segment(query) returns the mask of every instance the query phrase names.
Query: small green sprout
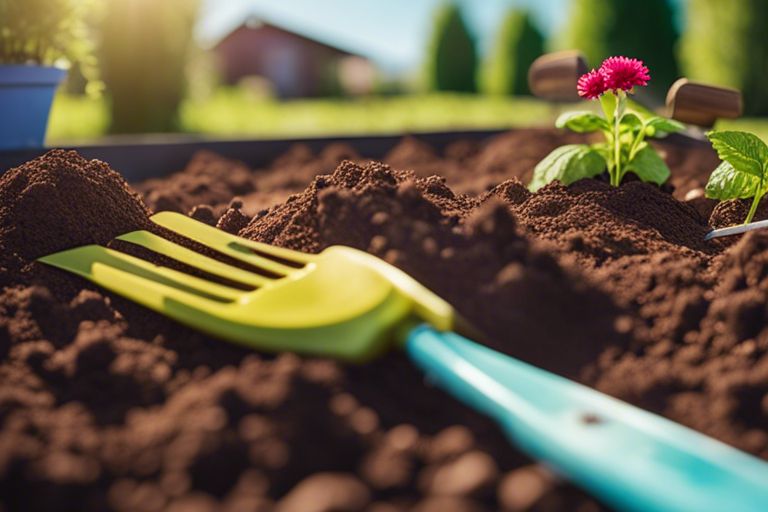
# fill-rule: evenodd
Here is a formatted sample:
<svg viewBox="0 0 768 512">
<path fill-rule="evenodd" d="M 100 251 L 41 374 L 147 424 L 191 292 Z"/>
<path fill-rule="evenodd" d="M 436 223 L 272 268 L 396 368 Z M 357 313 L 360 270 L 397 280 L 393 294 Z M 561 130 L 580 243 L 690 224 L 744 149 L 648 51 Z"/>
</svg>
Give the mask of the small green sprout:
<svg viewBox="0 0 768 512">
<path fill-rule="evenodd" d="M 760 201 L 768 190 L 768 146 L 759 138 L 752 133 L 737 131 L 713 131 L 706 134 L 722 162 L 711 174 L 705 190 L 706 197 L 721 200 L 754 198 L 744 223 L 748 224 L 752 221 Z"/>
</svg>

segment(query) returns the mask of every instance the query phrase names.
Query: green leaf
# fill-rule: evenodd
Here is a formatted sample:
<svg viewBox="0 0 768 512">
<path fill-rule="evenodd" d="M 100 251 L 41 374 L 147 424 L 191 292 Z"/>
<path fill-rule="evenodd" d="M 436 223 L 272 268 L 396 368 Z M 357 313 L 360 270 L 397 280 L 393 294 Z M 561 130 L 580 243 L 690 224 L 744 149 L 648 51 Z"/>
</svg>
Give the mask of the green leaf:
<svg viewBox="0 0 768 512">
<path fill-rule="evenodd" d="M 666 135 L 666 134 L 679 132 L 684 130 L 685 126 L 681 123 L 674 120 L 661 117 L 651 117 L 645 121 L 646 130 L 646 134 L 650 136 L 661 137 Z"/>
<path fill-rule="evenodd" d="M 598 142 L 600 143 L 595 143 L 591 145 L 592 149 L 600 154 L 604 158 L 606 162 L 610 162 L 610 161 L 613 156 L 613 150 L 612 145 L 602 142 Z"/>
<path fill-rule="evenodd" d="M 639 116 L 631 112 L 626 112 L 622 117 L 620 121 L 621 127 L 626 127 L 632 130 L 642 127 L 643 123 Z"/>
<path fill-rule="evenodd" d="M 714 199 L 723 200 L 742 198 L 740 199 L 754 197 L 758 192 L 760 187 L 760 179 L 749 173 L 737 171 L 729 162 L 723 161 L 711 174 L 705 189 L 706 197 Z"/>
<path fill-rule="evenodd" d="M 646 146 L 638 152 L 632 160 L 626 167 L 625 170 L 634 172 L 642 181 L 655 183 L 659 185 L 663 184 L 669 177 L 670 171 L 663 159 L 659 155 L 652 147 Z"/>
<path fill-rule="evenodd" d="M 595 176 L 603 172 L 606 168 L 606 162 L 599 152 L 587 145 L 579 144 L 561 146 L 554 150 L 538 164 L 534 170 L 534 174 L 529 187 L 532 192 L 557 179 L 566 186 L 581 179 Z"/>
<path fill-rule="evenodd" d="M 585 133 L 594 132 L 600 130 L 610 130 L 610 126 L 605 119 L 591 112 L 585 111 L 578 111 L 576 112 L 567 112 L 559 116 L 555 123 L 557 128 L 567 128 L 577 133 Z"/>
<path fill-rule="evenodd" d="M 730 163 L 735 170 L 753 175 L 759 178 L 763 176 L 765 167 L 768 163 L 768 146 L 756 136 L 748 132 L 732 131 L 714 131 L 706 134 L 721 159 Z"/>
</svg>

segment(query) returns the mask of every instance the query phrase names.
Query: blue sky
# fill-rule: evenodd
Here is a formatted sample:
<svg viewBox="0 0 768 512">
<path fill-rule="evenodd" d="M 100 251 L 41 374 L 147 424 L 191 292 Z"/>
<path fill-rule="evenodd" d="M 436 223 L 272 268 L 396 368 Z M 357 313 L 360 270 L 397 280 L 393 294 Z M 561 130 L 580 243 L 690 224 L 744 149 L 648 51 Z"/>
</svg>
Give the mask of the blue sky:
<svg viewBox="0 0 768 512">
<path fill-rule="evenodd" d="M 406 71 L 419 65 L 429 34 L 433 10 L 444 0 L 204 0 L 197 34 L 200 41 L 209 43 L 224 35 L 250 15 L 259 16 L 318 39 L 365 55 L 373 59 L 383 67 L 392 71 Z M 568 0 L 461 0 L 460 3 L 472 31 L 477 35 L 482 49 L 489 44 L 502 14 L 510 7 L 515 6 L 529 8 L 543 31 L 550 32 L 563 22 L 567 14 Z"/>
</svg>

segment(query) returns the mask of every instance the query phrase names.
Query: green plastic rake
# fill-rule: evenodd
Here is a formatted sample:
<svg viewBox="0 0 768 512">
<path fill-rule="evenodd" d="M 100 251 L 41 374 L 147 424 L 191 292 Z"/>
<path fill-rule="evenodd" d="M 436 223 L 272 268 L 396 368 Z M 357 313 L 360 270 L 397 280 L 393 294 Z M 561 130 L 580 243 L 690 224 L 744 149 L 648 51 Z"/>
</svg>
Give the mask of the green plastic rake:
<svg viewBox="0 0 768 512">
<path fill-rule="evenodd" d="M 158 312 L 209 334 L 263 351 L 287 351 L 335 357 L 358 362 L 371 359 L 395 344 L 402 343 L 411 359 L 451 393 L 478 410 L 494 417 L 519 447 L 618 509 L 644 511 L 704 511 L 755 512 L 768 510 L 768 464 L 672 422 L 555 375 L 489 349 L 449 331 L 458 324 L 454 308 L 402 271 L 364 252 L 346 247 L 331 247 L 314 256 L 236 237 L 177 213 L 164 212 L 154 215 L 151 221 L 251 267 L 246 270 L 200 254 L 147 231 L 136 231 L 117 237 L 234 284 L 230 286 L 168 268 L 94 244 L 42 257 L 41 262 L 72 272 Z"/>
<path fill-rule="evenodd" d="M 203 255 L 147 231 L 130 232 L 116 238 L 164 255 L 213 275 L 252 288 L 247 291 L 199 278 L 97 245 L 84 246 L 44 257 L 40 261 L 74 272 L 102 286 L 180 322 L 216 336 L 254 348 L 273 352 L 286 351 L 335 357 L 357 362 L 369 360 L 385 349 L 395 327 L 401 326 L 404 318 L 417 315 L 441 330 L 452 330 L 455 316 L 451 306 L 400 270 L 366 253 L 348 247 L 334 246 L 316 256 L 239 238 L 178 213 L 162 212 L 150 218 L 153 222 L 254 268 L 247 271 Z"/>
</svg>

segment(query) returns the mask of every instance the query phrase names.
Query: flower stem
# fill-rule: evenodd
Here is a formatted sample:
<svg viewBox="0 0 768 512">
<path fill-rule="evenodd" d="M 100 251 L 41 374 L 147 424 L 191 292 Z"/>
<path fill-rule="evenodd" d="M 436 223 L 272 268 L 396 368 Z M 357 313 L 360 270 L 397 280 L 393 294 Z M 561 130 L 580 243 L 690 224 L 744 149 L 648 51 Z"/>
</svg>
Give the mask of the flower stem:
<svg viewBox="0 0 768 512">
<path fill-rule="evenodd" d="M 645 127 L 643 126 L 633 142 L 633 143 L 630 149 L 628 158 L 628 162 L 631 162 L 637 154 L 641 143 L 644 141 L 645 135 Z"/>
<path fill-rule="evenodd" d="M 614 162 L 613 174 L 611 177 L 611 184 L 617 187 L 620 185 L 621 177 L 621 163 L 620 158 L 621 154 L 620 141 L 620 121 L 623 114 L 624 106 L 624 95 L 618 92 L 615 112 L 613 122 Z"/>
<path fill-rule="evenodd" d="M 630 147 L 627 159 L 628 166 L 634 159 L 638 152 L 638 149 L 644 140 L 645 136 L 645 128 L 643 125 L 637 135 L 634 139 Z M 618 183 L 620 184 L 626 171 L 626 168 L 619 173 L 618 179 Z"/>
<path fill-rule="evenodd" d="M 747 216 L 745 220 L 744 224 L 749 224 L 752 220 L 756 212 L 758 206 L 763 196 L 763 193 L 757 193 L 754 198 Z"/>
</svg>

